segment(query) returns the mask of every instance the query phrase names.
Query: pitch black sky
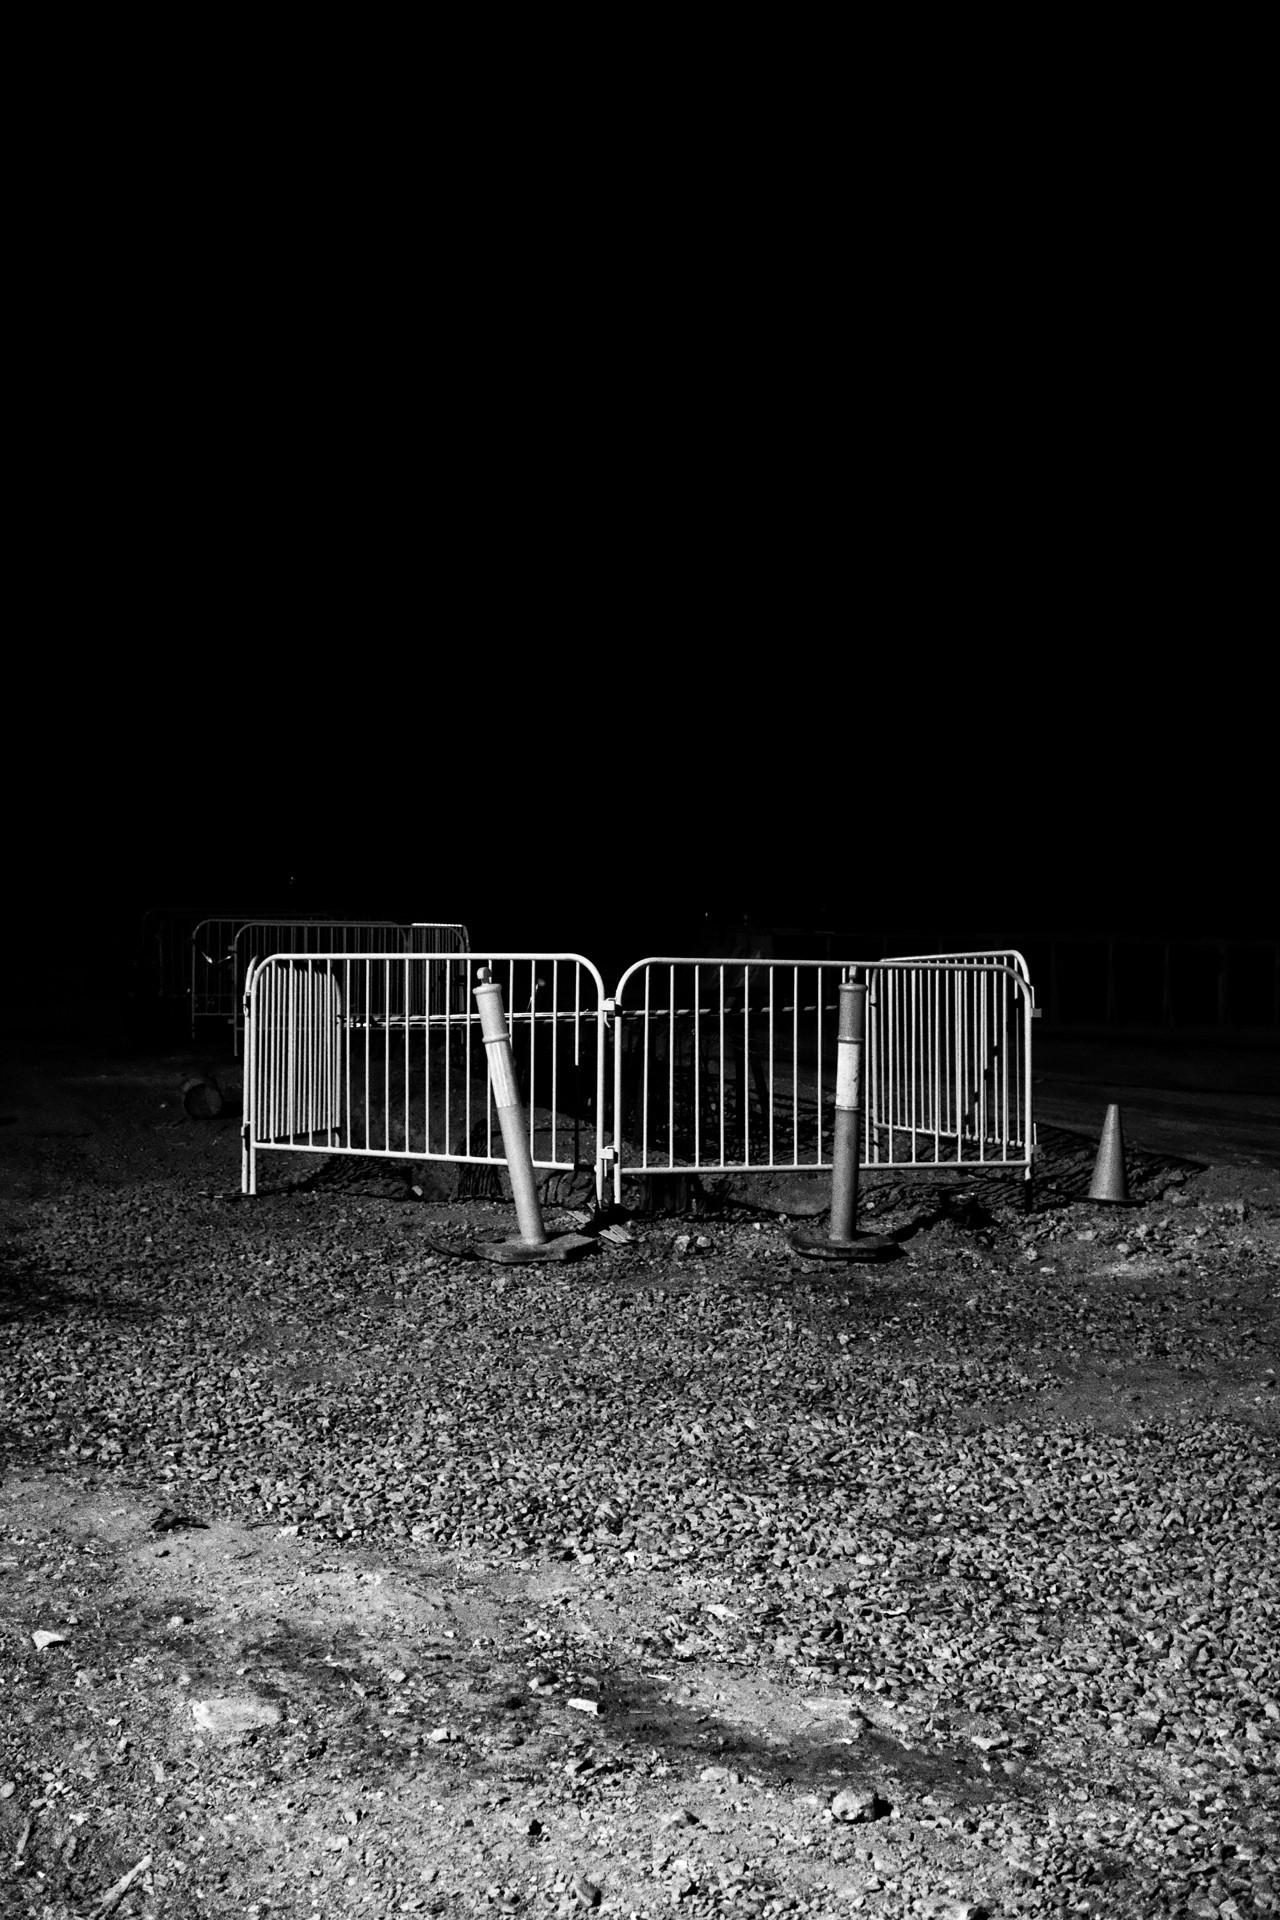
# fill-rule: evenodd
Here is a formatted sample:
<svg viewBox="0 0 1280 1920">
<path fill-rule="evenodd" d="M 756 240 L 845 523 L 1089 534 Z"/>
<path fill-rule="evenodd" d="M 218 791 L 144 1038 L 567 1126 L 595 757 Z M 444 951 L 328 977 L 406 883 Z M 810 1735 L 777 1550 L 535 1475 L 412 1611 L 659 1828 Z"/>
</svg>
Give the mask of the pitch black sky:
<svg viewBox="0 0 1280 1920">
<path fill-rule="evenodd" d="M 1212 195 L 1193 244 L 1179 196 L 1166 258 L 1154 219 L 1134 223 L 1108 166 L 1094 202 L 1073 163 L 1065 217 L 996 218 L 978 243 L 991 182 L 949 204 L 933 180 L 907 220 L 877 190 L 852 202 L 885 220 L 887 252 L 838 241 L 849 214 L 803 238 L 795 194 L 766 235 L 752 199 L 736 265 L 700 213 L 689 249 L 671 251 L 681 216 L 657 218 L 647 254 L 624 221 L 557 257 L 540 214 L 529 226 L 527 270 L 486 238 L 490 272 L 474 272 L 468 212 L 465 269 L 390 243 L 347 263 L 326 205 L 312 262 L 278 230 L 252 246 L 263 188 L 257 171 L 223 253 L 198 218 L 150 230 L 47 384 L 21 486 L 32 563 L 22 681 L 14 674 L 5 888 L 17 940 L 111 940 L 156 903 L 466 920 L 478 942 L 605 953 L 695 946 L 705 926 L 751 920 L 938 947 L 1064 931 L 1248 936 L 1276 931 L 1274 714 L 1259 558 L 1270 546 L 1258 466 L 1257 248 L 1233 245 Z M 194 259 L 190 297 L 173 297 L 181 234 Z M 116 195 L 102 244 L 122 247 Z M 617 248 L 616 277 L 601 277 L 601 247 Z"/>
<path fill-rule="evenodd" d="M 710 927 L 741 922 L 840 931 L 870 952 L 883 940 L 1022 942 L 1048 932 L 1268 935 L 1278 924 L 1267 755 L 1249 714 L 1118 686 L 1113 663 L 1082 650 L 1074 687 L 1018 674 L 997 698 L 984 682 L 980 649 L 941 667 L 907 645 L 868 669 L 852 644 L 766 655 L 749 646 L 704 649 L 696 662 L 676 646 L 616 679 L 536 648 L 496 655 L 478 643 L 469 660 L 447 636 L 442 667 L 425 640 L 392 682 L 335 684 L 324 699 L 279 688 L 220 712 L 218 699 L 132 701 L 107 688 L 54 737 L 44 777 L 57 802 L 26 807 L 12 832 L 11 898 L 66 937 L 84 922 L 129 922 L 152 904 L 465 920 L 479 944 L 611 954 L 693 950 Z"/>
</svg>

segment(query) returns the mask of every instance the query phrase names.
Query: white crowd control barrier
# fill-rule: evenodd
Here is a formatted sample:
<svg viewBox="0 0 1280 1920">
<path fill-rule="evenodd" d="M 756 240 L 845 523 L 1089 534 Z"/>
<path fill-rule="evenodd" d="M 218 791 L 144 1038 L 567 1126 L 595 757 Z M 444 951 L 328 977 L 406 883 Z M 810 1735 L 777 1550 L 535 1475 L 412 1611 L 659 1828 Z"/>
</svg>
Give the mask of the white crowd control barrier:
<svg viewBox="0 0 1280 1920">
<path fill-rule="evenodd" d="M 868 987 L 862 1163 L 884 1167 L 988 1163 L 1031 1170 L 1030 1029 L 1034 1001 L 1025 969 L 992 957 L 943 956 L 861 963 L 650 957 L 625 972 L 611 1006 L 614 1054 L 613 1138 L 606 1152 L 612 1164 L 615 1200 L 621 1202 L 623 1176 L 658 1172 L 768 1170 L 830 1167 L 836 1077 L 838 986 L 852 966 L 861 965 Z"/>
<path fill-rule="evenodd" d="M 478 968 L 486 966 L 503 989 L 534 1168 L 563 1171 L 594 1167 L 599 1198 L 603 1160 L 598 1131 L 605 1090 L 604 997 L 601 977 L 589 961 L 575 954 L 489 954 L 389 951 L 382 953 L 275 954 L 251 961 L 245 987 L 245 1063 L 242 1186 L 247 1195 L 257 1191 L 257 1156 L 270 1150 L 355 1155 L 395 1160 L 504 1164 L 500 1125 L 490 1092 L 486 1048 L 473 992 Z"/>
<path fill-rule="evenodd" d="M 279 1150 L 502 1164 L 503 1156 L 473 988 L 482 964 L 503 987 L 535 1168 L 568 1171 L 593 1166 L 600 1200 L 609 1171 L 619 1204 L 624 1176 L 661 1173 L 827 1169 L 833 1162 L 839 985 L 857 966 L 867 984 L 860 1162 L 877 1167 L 991 1166 L 1031 1173 L 1034 1137 L 1030 1089 L 1032 989 L 1019 955 L 948 955 L 864 963 L 651 957 L 629 968 L 608 1000 L 598 970 L 579 954 L 335 953 L 279 953 L 250 961 L 245 991 L 246 1045 L 243 1187 L 255 1193 L 257 1153 Z"/>
<path fill-rule="evenodd" d="M 258 917 L 233 920 L 209 917 L 194 929 L 191 941 L 191 1011 L 193 1036 L 198 1018 L 220 1018 L 234 1025 L 236 1050 L 243 1013 L 245 981 L 251 961 L 273 953 L 383 953 L 401 951 L 444 953 L 465 951 L 469 941 L 466 928 L 456 923 L 391 923 L 386 921 Z"/>
<path fill-rule="evenodd" d="M 942 956 L 884 963 L 869 971 L 864 1165 L 914 1166 L 929 1162 L 988 1163 L 1022 1167 L 1030 1179 L 1035 1142 L 1031 1111 L 1031 1023 L 1036 1009 L 1022 956 L 1012 953 L 1001 956 Z"/>
</svg>

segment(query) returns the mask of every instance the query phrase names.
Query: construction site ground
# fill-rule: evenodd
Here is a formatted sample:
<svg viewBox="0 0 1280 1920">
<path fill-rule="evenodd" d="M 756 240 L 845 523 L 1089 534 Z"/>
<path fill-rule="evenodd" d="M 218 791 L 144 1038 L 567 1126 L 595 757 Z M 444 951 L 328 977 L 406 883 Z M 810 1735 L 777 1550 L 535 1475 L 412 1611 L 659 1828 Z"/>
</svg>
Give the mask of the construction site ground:
<svg viewBox="0 0 1280 1920">
<path fill-rule="evenodd" d="M 503 1269 L 473 1257 L 477 1242 L 513 1229 L 503 1201 L 416 1198 L 405 1169 L 337 1158 L 265 1155 L 259 1198 L 241 1200 L 233 1072 L 194 1052 L 27 1055 L 0 1094 L 0 1912 L 57 1920 L 103 1915 L 661 1914 L 1249 1916 L 1276 1912 L 1280 1729 L 1277 1317 L 1280 1306 L 1280 1180 L 1269 1092 L 1247 1051 L 1217 1087 L 1154 1086 L 1151 1062 L 1066 1040 L 1037 1052 L 1041 1153 L 1030 1211 L 1018 1176 L 972 1170 L 868 1175 L 862 1212 L 897 1248 L 883 1265 L 833 1266 L 790 1251 L 793 1220 L 821 1221 L 822 1177 L 703 1182 L 666 1213 L 660 1181 L 612 1220 L 551 1205 L 547 1225 L 591 1232 L 596 1251 L 572 1266 Z M 1132 1206 L 1099 1206 L 1085 1197 L 1103 1111 L 1123 1104 Z M 181 1089 L 197 1070 L 228 1081 L 223 1114 L 191 1119 Z"/>
</svg>

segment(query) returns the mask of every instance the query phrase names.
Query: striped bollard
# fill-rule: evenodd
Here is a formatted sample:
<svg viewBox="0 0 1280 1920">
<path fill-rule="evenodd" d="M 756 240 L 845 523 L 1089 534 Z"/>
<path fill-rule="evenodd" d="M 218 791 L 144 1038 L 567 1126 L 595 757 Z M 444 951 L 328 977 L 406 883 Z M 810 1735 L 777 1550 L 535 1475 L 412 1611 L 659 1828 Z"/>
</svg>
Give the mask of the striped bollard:
<svg viewBox="0 0 1280 1920">
<path fill-rule="evenodd" d="M 865 1032 L 867 987 L 858 969 L 852 969 L 852 977 L 840 984 L 837 1044 L 837 1075 L 832 1165 L 832 1203 L 827 1236 L 799 1227 L 788 1236 L 793 1251 L 812 1257 L 849 1262 L 882 1260 L 898 1252 L 897 1243 L 887 1237 L 859 1232 L 856 1227 L 862 1118 L 862 1066 Z"/>
<path fill-rule="evenodd" d="M 480 968 L 477 976 L 481 984 L 474 989 L 487 1058 L 490 1085 L 498 1115 L 520 1232 L 519 1239 L 475 1243 L 473 1250 L 478 1257 L 504 1264 L 569 1260 L 598 1248 L 594 1238 L 572 1233 L 547 1236 L 536 1191 L 534 1170 L 500 986 L 487 968 Z"/>
</svg>

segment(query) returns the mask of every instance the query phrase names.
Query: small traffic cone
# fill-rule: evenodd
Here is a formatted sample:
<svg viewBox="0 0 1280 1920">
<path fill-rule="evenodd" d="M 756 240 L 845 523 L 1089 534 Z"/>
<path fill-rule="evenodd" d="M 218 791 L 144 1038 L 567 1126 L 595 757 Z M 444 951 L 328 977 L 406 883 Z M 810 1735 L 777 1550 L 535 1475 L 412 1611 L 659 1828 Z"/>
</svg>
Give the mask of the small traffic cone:
<svg viewBox="0 0 1280 1920">
<path fill-rule="evenodd" d="M 1120 1105 L 1112 1103 L 1107 1109 L 1088 1197 L 1091 1201 L 1116 1204 L 1131 1204 L 1127 1184 Z"/>
</svg>

